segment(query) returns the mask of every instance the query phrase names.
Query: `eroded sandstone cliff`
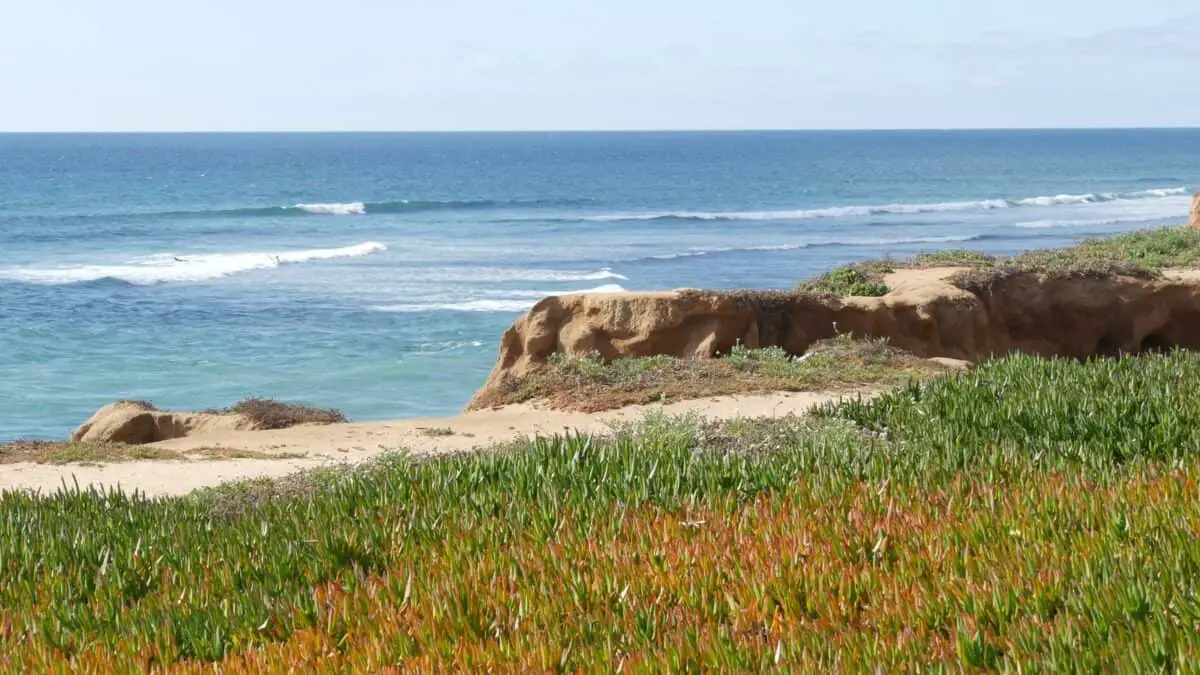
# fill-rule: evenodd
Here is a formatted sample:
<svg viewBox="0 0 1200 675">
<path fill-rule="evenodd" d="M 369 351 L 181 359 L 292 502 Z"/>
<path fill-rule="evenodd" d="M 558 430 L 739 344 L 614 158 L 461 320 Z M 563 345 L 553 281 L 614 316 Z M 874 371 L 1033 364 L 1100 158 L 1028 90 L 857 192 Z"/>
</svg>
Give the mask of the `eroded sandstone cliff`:
<svg viewBox="0 0 1200 675">
<path fill-rule="evenodd" d="M 1018 351 L 1042 355 L 1082 358 L 1173 347 L 1200 348 L 1200 273 L 1171 271 L 1156 279 L 1120 278 L 1065 278 L 1026 273 L 999 278 L 977 292 L 966 291 L 947 280 L 963 268 L 900 270 L 886 277 L 890 292 L 879 298 L 852 297 L 840 298 L 788 293 L 680 291 L 655 293 L 589 294 L 545 298 L 503 335 L 498 361 L 483 389 L 469 407 L 475 407 L 488 389 L 509 385 L 542 365 L 556 352 L 577 355 L 596 353 L 606 359 L 663 354 L 683 358 L 709 358 L 726 352 L 739 343 L 751 348 L 776 346 L 800 355 L 816 342 L 840 333 L 888 338 L 891 344 L 923 357 L 945 357 L 975 361 Z"/>
</svg>

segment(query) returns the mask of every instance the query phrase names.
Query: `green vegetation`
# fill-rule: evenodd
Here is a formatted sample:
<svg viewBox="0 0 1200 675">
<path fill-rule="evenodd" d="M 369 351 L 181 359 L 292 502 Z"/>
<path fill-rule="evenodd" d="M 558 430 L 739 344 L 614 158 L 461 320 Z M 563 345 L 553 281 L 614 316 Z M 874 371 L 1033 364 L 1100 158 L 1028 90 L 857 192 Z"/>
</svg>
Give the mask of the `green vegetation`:
<svg viewBox="0 0 1200 675">
<path fill-rule="evenodd" d="M 842 296 L 879 297 L 888 294 L 889 288 L 883 281 L 883 275 L 894 271 L 887 261 L 879 261 L 839 267 L 808 281 L 799 283 L 796 291 L 801 292 Z"/>
<path fill-rule="evenodd" d="M 995 257 L 976 251 L 956 249 L 921 254 L 908 261 L 889 260 L 861 263 L 838 268 L 798 285 L 797 291 L 840 295 L 879 296 L 888 292 L 882 277 L 894 269 L 945 266 L 959 266 L 972 268 L 951 277 L 951 281 L 960 287 L 973 292 L 985 291 L 998 281 L 1022 273 L 1033 273 L 1062 278 L 1108 278 L 1120 276 L 1148 279 L 1157 277 L 1166 268 L 1200 267 L 1200 231 L 1182 227 L 1162 227 L 1084 241 L 1078 245 L 1056 250 L 1035 250 L 1008 257 Z"/>
<path fill-rule="evenodd" d="M 592 412 L 607 410 L 627 405 L 738 394 L 789 391 L 842 390 L 858 387 L 896 385 L 913 378 L 943 374 L 946 368 L 889 346 L 885 340 L 861 340 L 844 335 L 816 343 L 804 356 L 794 357 L 778 347 L 752 350 L 736 345 L 729 354 L 717 359 L 681 359 L 665 356 L 626 358 L 606 362 L 597 355 L 576 357 L 556 353 L 547 366 L 477 404 L 482 408 L 538 400 L 553 408 Z"/>
<path fill-rule="evenodd" d="M 260 429 L 281 429 L 304 424 L 324 425 L 347 422 L 347 418 L 339 410 L 318 408 L 302 405 L 282 402 L 275 400 L 251 397 L 243 400 L 227 408 L 207 410 L 209 414 L 237 414 L 242 415 L 254 421 Z"/>
<path fill-rule="evenodd" d="M 1200 355 L 1177 353 L 1083 363 L 1022 357 L 999 359 L 960 376 L 915 383 L 875 399 L 825 407 L 817 417 L 706 423 L 700 419 L 656 416 L 617 429 L 613 438 L 538 438 L 490 454 L 420 463 L 396 455 L 364 468 L 233 485 L 170 501 L 69 490 L 48 498 L 6 492 L 0 500 L 0 668 L 4 672 L 375 672 L 394 667 L 407 671 L 689 671 L 896 672 L 995 669 L 1013 672 L 1172 672 L 1200 659 L 1200 510 L 1195 509 L 1200 457 Z M 747 352 L 727 358 L 725 368 L 788 368 L 777 355 Z"/>
<path fill-rule="evenodd" d="M 0 464 L 23 462 L 58 465 L 75 463 L 92 464 L 148 460 L 230 459 L 241 458 L 267 459 L 295 458 L 296 454 L 269 454 L 232 448 L 212 447 L 181 452 L 149 446 L 118 443 L 39 441 L 15 441 L 0 444 Z"/>
<path fill-rule="evenodd" d="M 432 427 L 422 429 L 421 432 L 424 436 L 436 437 L 454 436 L 456 432 L 451 427 Z"/>
<path fill-rule="evenodd" d="M 1016 274 L 1032 272 L 1060 278 L 1109 278 L 1120 276 L 1149 279 L 1158 277 L 1165 268 L 1200 266 L 1200 232 L 1186 228 L 1170 227 L 1128 233 L 1111 237 L 1089 240 L 1072 247 L 1056 250 L 1034 250 L 1013 257 L 991 259 L 972 266 L 972 270 L 958 274 L 951 279 L 956 285 L 973 292 L 985 290 L 998 281 Z"/>
<path fill-rule="evenodd" d="M 0 463 L 30 462 L 46 464 L 61 464 L 85 462 L 92 463 L 102 463 L 123 461 L 166 459 L 181 459 L 177 452 L 145 446 L 111 443 L 92 443 L 33 441 L 17 441 L 9 443 L 0 444 Z"/>
</svg>

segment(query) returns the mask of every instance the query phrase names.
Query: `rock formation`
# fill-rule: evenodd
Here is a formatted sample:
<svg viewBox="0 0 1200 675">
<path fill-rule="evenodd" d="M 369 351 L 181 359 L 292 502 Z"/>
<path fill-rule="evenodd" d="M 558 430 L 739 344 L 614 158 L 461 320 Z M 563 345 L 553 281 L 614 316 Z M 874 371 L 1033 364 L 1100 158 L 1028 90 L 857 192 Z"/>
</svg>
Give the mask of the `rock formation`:
<svg viewBox="0 0 1200 675">
<path fill-rule="evenodd" d="M 1193 198 L 1190 211 L 1189 227 L 1193 229 L 1200 229 L 1200 192 L 1196 192 Z"/>
<path fill-rule="evenodd" d="M 258 428 L 258 424 L 243 416 L 159 411 L 145 403 L 122 401 L 104 406 L 74 432 L 71 442 L 101 442 L 143 444 L 220 431 L 249 430 Z"/>
<path fill-rule="evenodd" d="M 901 270 L 886 279 L 891 292 L 879 298 L 854 297 L 840 298 L 778 292 L 712 292 L 688 290 L 658 293 L 593 294 L 552 297 L 542 300 L 503 335 L 497 362 L 484 388 L 504 387 L 546 363 L 555 351 L 578 356 L 595 352 L 605 359 L 663 354 L 683 358 L 706 358 L 725 353 L 739 343 L 751 348 L 778 346 L 794 354 L 803 354 L 813 343 L 840 333 L 888 338 L 891 344 L 922 357 L 943 357 L 973 362 L 1015 351 L 1076 358 L 1176 347 L 1200 348 L 1200 273 L 1182 272 L 1151 280 L 1122 277 L 1096 278 L 1063 278 L 1024 273 L 999 278 L 977 294 L 955 286 L 946 279 L 962 268 Z"/>
</svg>

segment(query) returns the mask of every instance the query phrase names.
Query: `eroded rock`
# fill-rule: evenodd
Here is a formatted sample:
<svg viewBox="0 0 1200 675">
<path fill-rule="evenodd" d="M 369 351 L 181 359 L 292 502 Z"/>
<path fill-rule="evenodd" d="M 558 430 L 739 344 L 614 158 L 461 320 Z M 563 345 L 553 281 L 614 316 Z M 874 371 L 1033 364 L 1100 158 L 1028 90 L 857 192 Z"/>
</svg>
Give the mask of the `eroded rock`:
<svg viewBox="0 0 1200 675">
<path fill-rule="evenodd" d="M 888 338 L 891 344 L 925 358 L 939 357 L 972 363 L 1017 351 L 1049 356 L 1084 358 L 1174 347 L 1200 348 L 1200 276 L 1184 273 L 1151 280 L 1128 278 L 1065 278 L 1026 273 L 999 278 L 977 294 L 959 288 L 946 279 L 963 268 L 900 270 L 886 278 L 891 292 L 880 298 L 839 298 L 775 292 L 724 293 L 692 290 L 658 293 L 590 294 L 545 298 L 503 334 L 498 360 L 487 382 L 468 407 L 475 407 L 489 389 L 509 386 L 543 364 L 556 352 L 579 356 L 595 353 L 606 359 L 658 355 L 703 359 L 727 353 L 739 343 L 751 348 L 778 346 L 794 354 L 802 354 L 818 341 L 841 333 Z"/>
<path fill-rule="evenodd" d="M 96 442 L 144 444 L 202 434 L 224 431 L 251 430 L 259 427 L 255 422 L 241 415 L 225 415 L 159 411 L 144 403 L 138 402 L 122 401 L 104 406 L 75 431 L 71 438 L 72 442 Z"/>
</svg>

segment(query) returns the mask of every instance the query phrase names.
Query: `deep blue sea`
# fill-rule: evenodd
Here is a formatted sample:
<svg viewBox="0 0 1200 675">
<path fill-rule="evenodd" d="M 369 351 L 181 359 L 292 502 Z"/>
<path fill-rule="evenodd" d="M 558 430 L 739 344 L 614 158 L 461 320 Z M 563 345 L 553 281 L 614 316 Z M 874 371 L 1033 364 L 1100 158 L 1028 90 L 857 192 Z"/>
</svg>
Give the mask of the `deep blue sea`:
<svg viewBox="0 0 1200 675">
<path fill-rule="evenodd" d="M 597 289 L 785 287 L 835 264 L 957 246 L 1006 253 L 1185 219 L 1191 190 L 1200 184 L 1200 130 L 1135 131 L 381 134 L 0 135 L 0 439 L 62 437 L 98 407 L 117 398 L 148 399 L 169 408 L 194 409 L 224 405 L 250 394 L 339 407 L 356 420 L 451 414 L 460 410 L 489 372 L 502 330 L 543 295 Z"/>
</svg>

